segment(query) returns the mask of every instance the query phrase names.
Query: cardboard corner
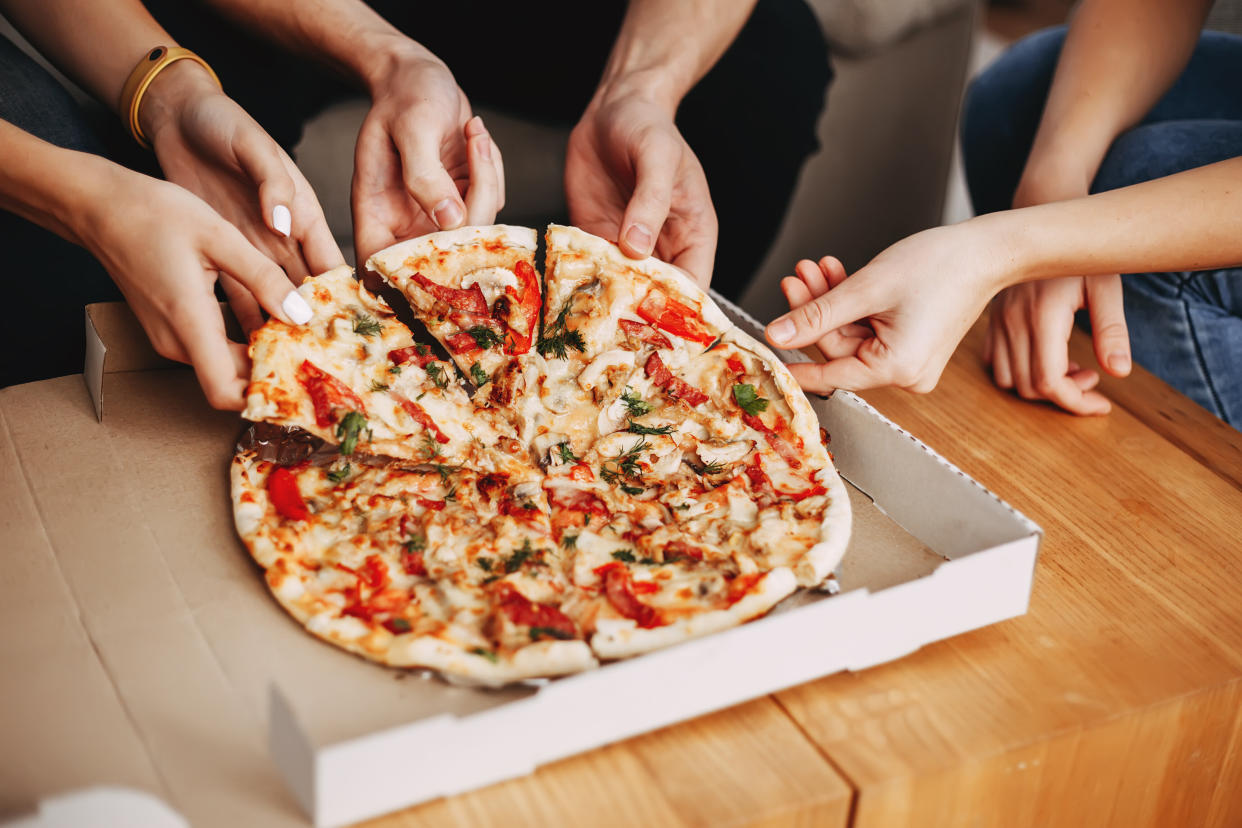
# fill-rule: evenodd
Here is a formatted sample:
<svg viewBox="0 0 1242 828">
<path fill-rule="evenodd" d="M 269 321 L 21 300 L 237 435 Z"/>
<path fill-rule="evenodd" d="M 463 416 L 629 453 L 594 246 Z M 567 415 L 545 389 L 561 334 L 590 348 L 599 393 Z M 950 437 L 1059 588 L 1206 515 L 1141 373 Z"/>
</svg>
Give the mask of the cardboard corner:
<svg viewBox="0 0 1242 828">
<path fill-rule="evenodd" d="M 85 307 L 86 349 L 83 375 L 98 421 L 103 422 L 105 393 L 109 384 L 107 378 L 110 374 L 187 367 L 183 364 L 160 356 L 152 345 L 137 317 L 125 302 L 90 303 Z M 220 308 L 224 320 L 226 335 L 233 341 L 245 341 L 245 336 L 227 304 L 221 303 Z"/>
</svg>

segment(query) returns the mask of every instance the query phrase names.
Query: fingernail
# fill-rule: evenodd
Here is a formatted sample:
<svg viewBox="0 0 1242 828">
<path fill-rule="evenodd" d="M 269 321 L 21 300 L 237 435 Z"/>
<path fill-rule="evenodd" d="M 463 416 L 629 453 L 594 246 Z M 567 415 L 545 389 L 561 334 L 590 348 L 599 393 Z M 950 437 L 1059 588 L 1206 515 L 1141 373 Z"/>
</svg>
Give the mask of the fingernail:
<svg viewBox="0 0 1242 828">
<path fill-rule="evenodd" d="M 652 249 L 653 241 L 651 231 L 644 225 L 639 223 L 635 223 L 630 226 L 625 235 L 626 240 L 631 247 L 637 251 L 645 255 L 649 255 Z"/>
<path fill-rule="evenodd" d="M 436 205 L 433 211 L 433 217 L 440 229 L 452 229 L 458 226 L 462 220 L 462 211 L 456 202 L 450 199 L 444 199 Z"/>
<path fill-rule="evenodd" d="M 475 135 L 479 134 L 485 130 L 482 121 L 481 116 L 475 115 L 467 124 L 466 131 L 468 135 Z"/>
<path fill-rule="evenodd" d="M 1115 353 L 1108 356 L 1109 364 L 1112 370 L 1119 373 L 1130 370 L 1131 365 L 1131 361 L 1129 356 L 1124 353 Z"/>
<path fill-rule="evenodd" d="M 767 331 L 769 339 L 775 343 L 782 344 L 792 340 L 796 332 L 796 326 L 790 319 L 779 319 L 768 326 Z"/>
<path fill-rule="evenodd" d="M 296 324 L 300 325 L 310 321 L 313 315 L 311 308 L 296 290 L 291 290 L 282 302 L 281 307 L 285 314 Z"/>
<path fill-rule="evenodd" d="M 273 213 L 272 217 L 274 229 L 286 237 L 290 237 L 292 224 L 291 217 L 291 213 L 288 207 L 284 205 L 276 205 L 273 209 Z"/>
</svg>

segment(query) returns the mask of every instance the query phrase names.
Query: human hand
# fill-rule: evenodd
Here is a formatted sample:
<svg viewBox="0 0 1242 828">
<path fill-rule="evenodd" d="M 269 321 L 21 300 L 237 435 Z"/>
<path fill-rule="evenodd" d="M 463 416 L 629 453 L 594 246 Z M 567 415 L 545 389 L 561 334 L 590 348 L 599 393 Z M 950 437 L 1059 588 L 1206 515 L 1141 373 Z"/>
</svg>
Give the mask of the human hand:
<svg viewBox="0 0 1242 828">
<path fill-rule="evenodd" d="M 281 268 L 243 237 L 243 233 L 197 197 L 177 185 L 147 177 L 101 160 L 92 160 L 101 166 L 89 176 L 88 194 L 77 206 L 82 216 L 73 222 L 73 236 L 96 256 L 120 288 L 158 353 L 164 357 L 192 364 L 209 403 L 215 408 L 241 410 L 251 367 L 245 345 L 227 340 L 224 321 L 213 289 L 217 278 L 227 275 L 258 305 L 288 324 L 302 324 L 310 319 L 313 311 L 297 293 Z"/>
<path fill-rule="evenodd" d="M 717 239 L 717 219 L 701 164 L 675 126 L 672 108 L 637 90 L 610 87 L 597 94 L 570 136 L 564 179 L 571 222 L 589 232 L 616 241 L 625 254 L 638 259 L 653 254 L 685 271 L 705 290 L 710 283 Z"/>
<path fill-rule="evenodd" d="M 143 126 L 166 178 L 205 200 L 218 214 L 238 228 L 249 243 L 283 268 L 291 284 L 345 263 L 309 183 L 278 144 L 195 64 L 182 60 L 161 73 L 144 100 L 142 111 Z M 221 285 L 242 327 L 249 332 L 264 323 L 260 304 L 242 282 L 224 274 Z"/>
<path fill-rule="evenodd" d="M 505 201 L 502 156 L 478 117 L 472 117 L 470 105 L 448 68 L 437 57 L 411 42 L 403 54 L 387 62 L 368 82 L 373 103 L 361 127 L 355 149 L 355 171 L 351 193 L 357 260 L 363 263 L 371 254 L 403 239 L 464 225 L 491 225 Z"/>
<path fill-rule="evenodd" d="M 1026 400 L 1047 399 L 1069 412 L 1081 415 L 1102 415 L 1111 411 L 1111 403 L 1095 389 L 1100 379 L 1098 373 L 1068 360 L 1068 344 L 1077 310 L 1086 307 L 1091 317 L 1094 350 L 1099 364 L 1113 376 L 1127 376 L 1131 366 L 1121 281 L 1119 276 L 1067 277 L 1017 285 L 1001 292 L 993 301 L 984 346 L 984 359 L 991 365 L 995 383 L 1003 389 L 1013 389 Z"/>
<path fill-rule="evenodd" d="M 918 393 L 932 391 L 957 345 L 1001 283 L 1006 264 L 990 250 L 987 237 L 968 224 L 929 229 L 894 244 L 849 278 L 839 261 L 827 256 L 817 264 L 805 259 L 796 266 L 797 277 L 786 277 L 781 285 L 792 310 L 767 326 L 766 335 L 770 343 L 782 348 L 799 348 L 815 343 L 827 361 L 823 363 L 795 363 L 787 366 L 805 390 L 823 394 L 840 387 L 854 391 L 892 384 Z"/>
<path fill-rule="evenodd" d="M 983 348 L 984 361 L 991 366 L 995 383 L 1002 389 L 1013 389 L 1025 400 L 1047 399 L 1065 410 L 1080 415 L 1103 415 L 1111 411 L 1111 403 L 1095 389 L 1100 379 L 1098 373 L 1068 360 L 1068 341 L 1073 330 L 1075 313 L 1085 307 L 1091 318 L 1093 344 L 1098 364 L 1111 374 L 1122 378 L 1130 373 L 1131 357 L 1119 274 L 1087 277 L 1068 277 L 1016 285 L 1001 292 L 993 301 Z M 1017 208 L 1087 195 L 1090 175 L 1072 175 L 1064 185 L 1057 176 L 1041 176 L 1037 170 L 1024 176 L 1013 199 Z"/>
</svg>

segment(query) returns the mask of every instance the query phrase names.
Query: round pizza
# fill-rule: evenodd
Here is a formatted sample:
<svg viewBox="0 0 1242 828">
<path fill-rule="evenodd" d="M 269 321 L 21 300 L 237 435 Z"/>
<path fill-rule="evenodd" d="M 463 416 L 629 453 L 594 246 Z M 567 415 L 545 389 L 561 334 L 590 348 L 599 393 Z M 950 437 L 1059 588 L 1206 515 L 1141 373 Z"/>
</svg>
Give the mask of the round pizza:
<svg viewBox="0 0 1242 828">
<path fill-rule="evenodd" d="M 371 295 L 346 267 L 307 279 L 298 289 L 315 313 L 310 324 L 295 327 L 270 319 L 251 339 L 253 370 L 244 416 L 253 422 L 231 465 L 236 527 L 279 602 L 314 635 L 385 665 L 432 669 L 452 681 L 492 685 L 575 672 L 744 623 L 767 612 L 796 590 L 822 585 L 844 552 L 850 533 L 849 501 L 814 413 L 793 378 L 770 350 L 734 326 L 707 295 L 675 268 L 655 259 L 630 260 L 613 244 L 576 229 L 553 225 L 547 230 L 543 278 L 535 271 L 536 231 L 506 226 L 464 228 L 408 240 L 372 256 L 367 265 L 400 291 L 435 341 L 419 342 L 381 297 Z"/>
</svg>

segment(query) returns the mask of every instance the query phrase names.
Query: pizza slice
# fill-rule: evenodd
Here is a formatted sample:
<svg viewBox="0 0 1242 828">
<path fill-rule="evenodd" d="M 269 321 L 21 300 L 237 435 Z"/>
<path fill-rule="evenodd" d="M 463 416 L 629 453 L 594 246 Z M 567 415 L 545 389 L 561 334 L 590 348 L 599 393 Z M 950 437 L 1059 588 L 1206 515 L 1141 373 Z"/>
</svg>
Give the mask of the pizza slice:
<svg viewBox="0 0 1242 828">
<path fill-rule="evenodd" d="M 476 387 L 484 391 L 485 400 L 498 407 L 512 406 L 523 393 L 523 357 L 531 352 L 537 332 L 541 302 L 541 282 L 534 268 L 536 237 L 534 229 L 499 225 L 487 227 L 468 227 L 431 234 L 400 243 L 375 254 L 366 263 L 407 298 L 418 317 L 450 353 L 465 377 Z"/>
<path fill-rule="evenodd" d="M 415 343 L 408 328 L 398 320 L 384 300 L 368 292 L 345 266 L 305 280 L 298 290 L 315 314 L 305 326 L 290 326 L 272 318 L 253 335 L 250 348 L 253 365 L 244 418 L 301 428 L 338 446 L 346 458 L 359 451 L 405 459 L 475 465 L 480 468 L 508 468 L 519 453 L 515 432 L 504 417 L 473 404 L 451 365 L 436 358 L 427 345 Z"/>
<path fill-rule="evenodd" d="M 584 450 L 597 438 L 622 427 L 644 408 L 632 395 L 632 378 L 645 376 L 654 354 L 656 363 L 675 369 L 707 348 L 733 326 L 711 300 L 678 269 L 653 258 L 631 261 L 613 244 L 575 228 L 552 225 L 547 232 L 546 300 L 543 331 L 535 346 L 542 359 L 537 384 L 542 404 L 549 412 L 547 429 L 565 438 L 575 450 Z M 693 391 L 679 387 L 691 408 L 700 401 Z"/>
<path fill-rule="evenodd" d="M 528 678 L 575 672 L 596 666 L 583 632 L 559 607 L 570 593 L 564 560 L 551 544 L 540 485 L 448 466 L 430 469 L 364 459 L 342 474 L 330 456 L 314 455 L 282 464 L 265 459 L 261 449 L 247 448 L 236 454 L 231 471 L 236 526 L 277 600 L 314 635 L 361 656 L 390 666 L 433 668 L 452 681 L 496 686 Z"/>
</svg>

